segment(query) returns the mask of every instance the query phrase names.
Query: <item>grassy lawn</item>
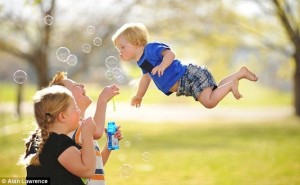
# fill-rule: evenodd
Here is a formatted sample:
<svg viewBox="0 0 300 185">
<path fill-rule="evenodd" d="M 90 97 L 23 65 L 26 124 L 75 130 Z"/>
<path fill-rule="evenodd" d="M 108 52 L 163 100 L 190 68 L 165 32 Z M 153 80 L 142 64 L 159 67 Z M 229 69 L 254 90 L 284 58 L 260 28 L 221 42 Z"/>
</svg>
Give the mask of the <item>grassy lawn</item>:
<svg viewBox="0 0 300 185">
<path fill-rule="evenodd" d="M 157 124 L 135 123 L 122 123 L 122 130 L 124 137 L 120 144 L 121 150 L 113 151 L 105 169 L 107 182 L 108 185 L 116 184 L 145 185 L 161 184 L 166 185 L 178 184 L 183 185 L 255 185 L 293 185 L 300 184 L 300 146 L 300 121 L 296 118 L 289 118 L 285 120 L 279 120 L 270 122 L 240 123 L 243 121 L 237 121 L 231 124 L 225 123 L 211 123 L 207 124 L 189 123 L 165 123 Z M 25 177 L 25 169 L 16 165 L 18 159 L 24 148 L 23 138 L 27 137 L 27 131 L 32 130 L 32 118 L 28 118 L 18 122 L 5 115 L 0 116 L 12 125 L 0 126 L 0 158 L 1 164 L 0 173 L 2 177 Z M 100 145 L 103 146 L 104 139 L 100 139 Z"/>
<path fill-rule="evenodd" d="M 259 82 L 255 83 L 251 83 L 246 81 L 241 81 L 239 87 L 241 93 L 244 97 L 240 101 L 236 101 L 230 93 L 220 104 L 220 106 L 267 106 L 290 106 L 292 103 L 292 96 L 291 92 L 283 92 L 275 89 L 269 88 L 262 86 Z M 168 97 L 166 96 L 158 90 L 152 82 L 147 93 L 143 99 L 143 103 L 146 104 L 164 103 L 165 104 L 195 104 L 194 98 L 189 97 L 176 97 L 175 93 L 174 93 Z M 7 83 L 0 83 L 1 90 L 0 93 L 0 102 L 6 103 L 11 102 L 15 103 L 16 99 L 18 86 L 17 84 Z M 131 99 L 136 92 L 137 87 L 130 86 L 124 83 L 120 88 L 120 94 L 114 99 L 118 102 L 130 102 Z M 103 86 L 93 83 L 86 83 L 85 86 L 88 95 L 95 101 L 97 100 L 99 94 L 102 90 Z M 23 89 L 23 100 L 28 102 L 32 102 L 32 98 L 36 90 L 36 86 L 32 84 L 24 84 Z"/>
</svg>

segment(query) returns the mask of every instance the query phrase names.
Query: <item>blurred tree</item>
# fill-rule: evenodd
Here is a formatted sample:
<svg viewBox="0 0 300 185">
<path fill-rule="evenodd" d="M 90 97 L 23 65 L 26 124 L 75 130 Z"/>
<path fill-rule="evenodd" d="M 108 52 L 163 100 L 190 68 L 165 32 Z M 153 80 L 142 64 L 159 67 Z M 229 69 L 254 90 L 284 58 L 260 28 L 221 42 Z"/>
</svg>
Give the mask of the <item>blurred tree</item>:
<svg viewBox="0 0 300 185">
<path fill-rule="evenodd" d="M 293 56 L 295 63 L 294 84 L 294 102 L 296 113 L 299 117 L 300 115 L 300 2 L 298 1 L 284 0 L 286 1 L 278 0 L 274 0 L 271 2 L 273 2 L 276 8 L 278 18 L 279 18 L 288 36 L 288 38 L 294 47 L 294 52 L 292 56 Z"/>
<path fill-rule="evenodd" d="M 50 0 L 47 6 L 39 1 L 34 2 L 39 8 L 41 19 L 39 20 L 35 19 L 35 17 L 25 16 L 20 12 L 17 14 L 13 11 L 9 11 L 1 12 L 1 28 L 6 27 L 5 34 L 2 33 L 0 37 L 0 50 L 7 52 L 20 58 L 24 59 L 34 68 L 37 73 L 38 79 L 38 86 L 41 87 L 46 86 L 49 80 L 47 75 L 49 70 L 48 57 L 48 53 L 49 43 L 51 35 L 51 29 L 50 25 L 46 24 L 42 24 L 40 20 L 41 20 L 48 15 L 53 15 L 55 0 Z M 12 3 L 11 6 L 16 6 L 16 4 Z M 9 33 L 14 32 L 14 35 Z"/>
<path fill-rule="evenodd" d="M 297 116 L 300 116 L 300 2 L 292 0 L 274 0 L 264 1 L 254 0 L 261 8 L 266 14 L 274 16 L 279 20 L 281 27 L 286 35 L 286 40 L 287 38 L 289 44 L 284 46 L 278 45 L 275 40 L 274 43 L 270 42 L 264 42 L 264 44 L 271 48 L 275 50 L 286 54 L 287 55 L 291 54 L 290 56 L 294 59 L 295 69 L 293 78 L 294 84 L 293 82 L 294 92 L 294 102 L 295 112 Z M 269 2 L 272 6 L 269 6 Z"/>
<path fill-rule="evenodd" d="M 97 5 L 98 7 L 94 6 L 95 12 L 88 12 L 84 7 L 78 8 L 81 4 L 76 1 L 59 2 L 61 7 L 57 5 L 56 0 L 36 0 L 28 1 L 19 2 L 13 1 L 2 5 L 0 17 L 0 27 L 2 30 L 0 36 L 0 51 L 5 52 L 25 60 L 33 68 L 37 75 L 38 84 L 38 88 L 48 86 L 50 69 L 51 65 L 50 61 L 54 60 L 52 54 L 54 49 L 67 45 L 69 49 L 78 55 L 79 59 L 84 61 L 77 70 L 73 70 L 73 73 L 86 70 L 89 65 L 89 55 L 83 54 L 81 47 L 84 41 L 87 37 L 82 30 L 83 26 L 86 29 L 86 25 L 93 22 L 95 29 L 101 28 L 101 35 L 103 42 L 108 41 L 111 43 L 110 38 L 111 30 L 115 30 L 125 16 L 127 11 L 130 11 L 132 4 L 138 3 L 138 0 L 134 0 L 127 3 L 118 3 L 118 1 L 112 0 L 107 5 L 95 2 L 91 5 Z M 114 11 L 106 12 L 106 16 L 98 16 L 105 14 L 98 11 L 102 7 L 110 5 Z M 123 9 L 116 8 L 117 2 Z M 78 9 L 78 14 L 74 14 L 74 9 Z M 109 46 L 103 46 L 107 48 Z"/>
<path fill-rule="evenodd" d="M 268 36 L 274 34 L 274 28 L 268 20 L 267 14 L 273 16 L 278 15 L 282 23 L 282 28 L 286 28 L 288 37 L 295 49 L 294 57 L 296 62 L 296 69 L 294 78 L 295 96 L 295 104 L 297 115 L 300 111 L 299 84 L 299 48 L 299 24 L 299 2 L 291 0 L 270 0 L 266 1 L 252 0 L 213 0 L 209 1 L 203 0 L 142 0 L 133 0 L 129 1 L 109 0 L 100 3 L 96 1 L 83 2 L 74 0 L 61 1 L 49 0 L 23 0 L 31 9 L 24 13 L 22 6 L 16 11 L 9 11 L 19 4 L 14 1 L 9 2 L 11 8 L 7 10 L 0 9 L 0 50 L 25 59 L 36 71 L 39 87 L 47 85 L 49 78 L 47 74 L 57 70 L 56 66 L 63 64 L 53 63 L 49 61 L 57 61 L 54 53 L 59 46 L 67 46 L 78 58 L 79 64 L 68 70 L 70 77 L 79 73 L 81 78 L 97 81 L 104 75 L 99 75 L 99 69 L 95 67 L 104 56 L 117 54 L 111 42 L 111 36 L 118 27 L 126 22 L 144 22 L 150 30 L 150 40 L 170 41 L 174 48 L 178 47 L 179 57 L 183 56 L 188 59 L 196 60 L 217 68 L 217 72 L 229 72 L 234 67 L 240 67 L 233 64 L 236 53 L 253 51 L 255 56 L 261 49 L 261 43 L 270 48 L 283 53 L 289 57 L 290 47 L 286 47 L 286 42 L 282 41 L 281 35 L 276 37 L 276 41 L 281 41 L 272 44 Z M 236 2 L 243 1 L 259 4 L 267 13 L 259 17 L 251 19 L 240 15 L 241 12 L 234 12 L 232 8 Z M 87 42 L 91 43 L 91 36 L 82 32 L 89 25 L 93 25 L 97 33 L 102 39 L 103 43 L 101 47 L 94 47 L 92 52 L 88 54 L 82 52 L 81 46 Z M 54 24 L 48 25 L 44 23 L 44 18 L 48 15 L 54 16 Z M 256 59 L 260 66 L 262 60 Z M 270 4 L 276 5 L 271 9 Z M 251 44 L 256 41 L 256 46 Z"/>
<path fill-rule="evenodd" d="M 295 71 L 293 80 L 294 92 L 294 104 L 296 116 L 300 116 L 300 1 L 290 0 L 270 0 L 266 1 L 256 0 L 207 1 L 191 0 L 184 1 L 176 0 L 171 0 L 159 1 L 153 0 L 148 2 L 148 9 L 152 8 L 152 13 L 157 19 L 153 21 L 159 21 L 159 24 L 154 24 L 150 29 L 155 30 L 156 33 L 162 33 L 162 36 L 170 35 L 172 42 L 180 41 L 180 50 L 186 49 L 181 46 L 195 45 L 197 42 L 202 44 L 205 48 L 200 56 L 199 50 L 195 53 L 200 57 L 205 56 L 205 51 L 210 51 L 207 56 L 209 61 L 213 57 L 215 57 L 213 61 L 222 60 L 225 56 L 226 65 L 230 65 L 230 59 L 235 51 L 244 47 L 249 47 L 245 52 L 252 52 L 249 46 L 253 45 L 258 51 L 263 46 L 288 58 L 292 58 L 295 63 Z M 243 13 L 251 11 L 251 7 L 248 6 L 254 3 L 258 4 L 263 14 L 251 17 L 242 16 Z M 243 8 L 238 11 L 233 11 L 235 5 L 242 2 L 247 2 Z M 277 55 L 269 53 L 269 61 Z M 153 8 L 153 6 L 159 4 L 159 8 Z M 290 62 L 287 58 L 285 63 Z M 269 67 L 265 70 L 272 70 Z M 277 22 L 272 21 L 277 18 Z M 218 63 L 217 66 L 223 66 Z"/>
<path fill-rule="evenodd" d="M 139 2 L 139 0 L 135 0 L 125 3 L 112 0 L 108 3 L 103 3 L 95 2 L 91 3 L 92 7 L 88 7 L 89 9 L 94 8 L 95 12 L 89 12 L 85 7 L 81 7 L 81 12 L 79 11 L 74 14 L 74 8 L 83 5 L 76 1 L 61 1 L 59 2 L 62 7 L 58 7 L 56 0 L 23 0 L 21 1 L 0 2 L 0 52 L 4 52 L 17 57 L 27 62 L 31 68 L 33 68 L 37 77 L 37 84 L 38 88 L 47 86 L 50 79 L 49 75 L 51 67 L 55 66 L 50 61 L 56 59 L 52 54 L 54 48 L 66 45 L 77 54 L 80 59 L 84 61 L 77 70 L 73 70 L 69 77 L 79 72 L 88 71 L 90 55 L 83 53 L 81 48 L 87 36 L 83 34 L 82 27 L 88 27 L 85 25 L 92 22 L 88 19 L 93 16 L 95 31 L 101 27 L 101 35 L 103 42 L 108 41 L 112 45 L 110 37 L 111 31 L 116 29 L 120 25 L 126 14 L 131 9 L 132 5 Z M 19 88 L 17 96 L 17 111 L 21 114 L 20 109 L 20 105 L 22 101 L 22 89 Z M 106 16 L 99 16 L 100 11 L 98 11 L 101 6 L 108 11 L 107 6 L 111 6 L 112 12 L 106 12 Z M 113 5 L 119 4 L 122 8 Z M 73 16 L 69 14 L 67 14 L 73 11 Z M 52 24 L 58 20 L 55 26 Z"/>
</svg>

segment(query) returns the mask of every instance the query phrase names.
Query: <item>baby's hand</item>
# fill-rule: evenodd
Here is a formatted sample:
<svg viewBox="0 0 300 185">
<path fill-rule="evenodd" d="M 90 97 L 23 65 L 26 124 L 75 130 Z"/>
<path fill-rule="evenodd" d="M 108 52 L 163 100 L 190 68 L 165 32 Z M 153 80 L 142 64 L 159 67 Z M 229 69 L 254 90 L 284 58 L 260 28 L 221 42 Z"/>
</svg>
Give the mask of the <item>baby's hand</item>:
<svg viewBox="0 0 300 185">
<path fill-rule="evenodd" d="M 96 127 L 95 123 L 92 117 L 90 117 L 82 121 L 81 128 L 81 132 L 83 136 L 93 136 L 94 131 L 95 133 Z"/>
<path fill-rule="evenodd" d="M 165 69 L 163 66 L 159 65 L 155 67 L 154 67 L 151 72 L 153 76 L 154 75 L 157 73 L 160 78 L 163 74 Z"/>
<path fill-rule="evenodd" d="M 137 108 L 141 106 L 142 98 L 137 96 L 134 96 L 131 101 L 131 106 L 133 106 L 137 107 Z"/>
<path fill-rule="evenodd" d="M 112 86 L 108 86 L 104 87 L 104 88 L 100 95 L 99 96 L 98 100 L 104 100 L 102 101 L 107 102 L 109 101 L 115 96 L 119 94 L 119 89 L 117 85 L 110 85 Z"/>
</svg>

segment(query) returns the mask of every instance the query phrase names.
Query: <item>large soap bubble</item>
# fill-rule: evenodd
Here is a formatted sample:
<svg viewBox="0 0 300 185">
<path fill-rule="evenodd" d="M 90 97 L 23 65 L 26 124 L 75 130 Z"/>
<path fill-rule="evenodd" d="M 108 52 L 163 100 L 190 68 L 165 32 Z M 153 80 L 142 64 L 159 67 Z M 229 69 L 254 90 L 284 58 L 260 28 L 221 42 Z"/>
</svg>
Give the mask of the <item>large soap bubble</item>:
<svg viewBox="0 0 300 185">
<path fill-rule="evenodd" d="M 77 56 L 73 54 L 70 54 L 67 60 L 68 65 L 73 66 L 75 66 L 77 64 L 78 60 Z"/>
<path fill-rule="evenodd" d="M 17 70 L 13 75 L 14 81 L 19 84 L 23 84 L 27 79 L 27 75 L 25 71 L 21 70 Z"/>
<path fill-rule="evenodd" d="M 64 47 L 61 47 L 57 49 L 56 54 L 57 59 L 62 62 L 66 62 L 70 54 L 70 50 L 68 48 Z"/>
<path fill-rule="evenodd" d="M 97 46 L 101 46 L 102 42 L 102 39 L 99 37 L 95 37 L 93 41 L 94 45 Z"/>
<path fill-rule="evenodd" d="M 54 18 L 50 15 L 46 15 L 44 18 L 44 20 L 45 24 L 49 25 L 53 24 L 53 22 Z"/>
<path fill-rule="evenodd" d="M 91 45 L 89 44 L 84 44 L 82 47 L 82 51 L 85 53 L 90 53 L 92 48 L 91 49 Z"/>
<path fill-rule="evenodd" d="M 117 58 L 113 56 L 109 56 L 105 61 L 106 67 L 109 69 L 117 68 L 118 66 L 118 59 Z"/>
<path fill-rule="evenodd" d="M 88 34 L 94 34 L 95 30 L 96 30 L 94 26 L 88 26 L 87 29 Z"/>
</svg>

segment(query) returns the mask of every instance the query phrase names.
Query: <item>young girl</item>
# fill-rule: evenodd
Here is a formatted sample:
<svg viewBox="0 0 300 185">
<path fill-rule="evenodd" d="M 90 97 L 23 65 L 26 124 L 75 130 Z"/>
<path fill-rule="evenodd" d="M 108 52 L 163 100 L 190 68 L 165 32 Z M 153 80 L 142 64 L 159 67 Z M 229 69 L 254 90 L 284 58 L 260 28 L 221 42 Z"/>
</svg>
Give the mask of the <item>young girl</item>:
<svg viewBox="0 0 300 185">
<path fill-rule="evenodd" d="M 126 61 L 135 60 L 143 73 L 136 95 L 132 98 L 131 105 L 133 106 L 140 107 L 143 98 L 152 79 L 159 90 L 161 90 L 164 94 L 169 95 L 176 91 L 177 96 L 185 95 L 186 96 L 191 96 L 208 108 L 213 108 L 231 91 L 236 99 L 239 99 L 243 96 L 238 92 L 238 84 L 240 79 L 247 79 L 251 81 L 257 81 L 257 76 L 251 72 L 245 67 L 243 67 L 237 72 L 225 78 L 217 85 L 213 77 L 210 72 L 206 67 L 190 64 L 187 66 L 182 64 L 179 60 L 175 59 L 175 55 L 168 45 L 156 42 L 148 43 L 148 32 L 145 26 L 140 23 L 129 23 L 124 25 L 113 35 L 112 39 L 116 48 L 118 49 L 122 60 Z"/>
<path fill-rule="evenodd" d="M 107 145 L 101 150 L 96 139 L 100 139 L 103 133 L 105 124 L 105 119 L 107 103 L 109 101 L 115 96 L 119 94 L 119 89 L 116 85 L 112 85 L 104 88 L 98 97 L 96 109 L 95 113 L 93 117 L 95 122 L 96 130 L 93 135 L 94 137 L 94 147 L 96 155 L 96 167 L 95 174 L 90 178 L 86 180 L 86 185 L 105 185 L 105 178 L 104 167 L 111 153 L 108 149 Z M 49 85 L 49 86 L 54 85 L 60 85 L 65 87 L 70 90 L 81 112 L 80 115 L 83 119 L 85 116 L 85 112 L 92 102 L 91 98 L 87 94 L 84 84 L 75 82 L 67 77 L 67 73 L 61 71 L 56 73 Z M 81 144 L 82 140 L 81 128 L 80 127 L 74 131 L 68 134 L 76 143 Z M 120 127 L 119 125 L 116 137 L 120 140 L 123 138 Z"/>
<path fill-rule="evenodd" d="M 70 91 L 64 87 L 55 85 L 50 87 L 45 88 L 37 92 L 34 97 L 34 113 L 40 132 L 32 135 L 32 139 L 26 144 L 27 147 L 25 155 L 25 159 L 29 159 L 29 164 L 26 168 L 27 172 L 27 178 L 42 177 L 50 177 L 50 185 L 76 185 L 74 184 L 82 185 L 84 184 L 80 177 L 89 178 L 94 174 L 95 169 L 96 157 L 93 145 L 93 134 L 96 127 L 92 118 L 87 118 L 81 126 L 82 138 L 82 145 L 80 146 L 76 145 L 74 141 L 66 135 L 79 127 L 80 115 L 80 111 Z M 36 152 L 29 151 L 36 148 Z M 31 147 L 33 145 L 38 147 Z"/>
</svg>

